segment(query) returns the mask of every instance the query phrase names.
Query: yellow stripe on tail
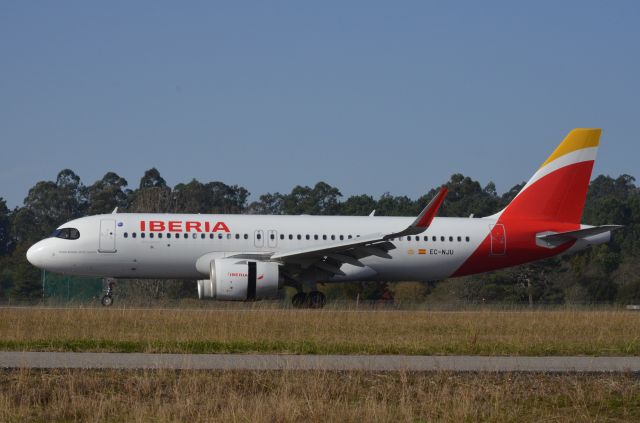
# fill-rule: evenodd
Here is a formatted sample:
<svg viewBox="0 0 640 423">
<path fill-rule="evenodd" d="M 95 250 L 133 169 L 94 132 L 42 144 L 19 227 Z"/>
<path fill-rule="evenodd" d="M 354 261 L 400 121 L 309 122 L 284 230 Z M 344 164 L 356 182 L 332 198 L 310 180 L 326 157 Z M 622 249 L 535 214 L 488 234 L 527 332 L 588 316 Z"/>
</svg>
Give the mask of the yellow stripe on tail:
<svg viewBox="0 0 640 423">
<path fill-rule="evenodd" d="M 578 150 L 591 147 L 597 147 L 599 144 L 599 140 L 601 133 L 601 129 L 580 128 L 576 128 L 569 133 L 556 149 L 541 166 L 541 168 L 560 157 Z"/>
</svg>

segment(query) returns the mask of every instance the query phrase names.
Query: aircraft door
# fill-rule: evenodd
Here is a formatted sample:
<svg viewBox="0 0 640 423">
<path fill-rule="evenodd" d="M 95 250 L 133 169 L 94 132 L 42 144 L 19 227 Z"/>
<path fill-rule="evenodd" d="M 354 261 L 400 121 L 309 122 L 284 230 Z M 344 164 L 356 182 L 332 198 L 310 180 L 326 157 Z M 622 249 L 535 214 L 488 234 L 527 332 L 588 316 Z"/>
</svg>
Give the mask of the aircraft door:
<svg viewBox="0 0 640 423">
<path fill-rule="evenodd" d="M 273 248 L 277 247 L 277 231 L 275 230 L 268 230 L 267 233 L 267 243 L 268 247 Z"/>
<path fill-rule="evenodd" d="M 264 235 L 263 230 L 255 230 L 254 235 L 254 243 L 255 247 L 261 248 L 264 247 Z"/>
<path fill-rule="evenodd" d="M 506 252 L 506 234 L 505 229 L 503 224 L 496 224 L 494 225 L 490 225 L 491 247 L 491 255 L 504 255 Z"/>
<path fill-rule="evenodd" d="M 115 234 L 116 232 L 116 224 L 114 219 L 102 219 L 100 222 L 100 230 L 99 247 L 98 251 L 102 253 L 112 253 L 116 252 Z"/>
</svg>

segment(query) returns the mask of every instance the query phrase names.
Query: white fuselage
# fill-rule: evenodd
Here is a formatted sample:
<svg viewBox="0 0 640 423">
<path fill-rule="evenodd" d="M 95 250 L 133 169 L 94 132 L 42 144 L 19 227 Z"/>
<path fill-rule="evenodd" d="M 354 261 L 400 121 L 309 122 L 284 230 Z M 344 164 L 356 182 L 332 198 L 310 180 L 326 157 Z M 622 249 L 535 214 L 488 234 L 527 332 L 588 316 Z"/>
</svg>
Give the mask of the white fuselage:
<svg viewBox="0 0 640 423">
<path fill-rule="evenodd" d="M 411 223 L 412 218 L 391 217 L 241 215 L 159 214 L 109 214 L 81 218 L 67 223 L 60 228 L 77 228 L 80 234 L 78 239 L 47 238 L 34 245 L 29 253 L 29 260 L 41 268 L 67 274 L 121 278 L 176 278 L 201 279 L 209 276 L 209 262 L 214 259 L 240 254 L 259 254 L 267 257 L 274 253 L 328 245 L 352 238 L 379 233 L 399 231 Z M 371 280 L 438 280 L 452 275 L 488 235 L 495 218 L 436 218 L 423 234 L 392 239 L 396 248 L 389 251 L 390 258 L 371 256 L 361 259 L 364 268 L 343 263 L 341 269 L 346 275 L 334 275 L 330 281 Z M 164 222 L 154 226 L 149 222 Z"/>
</svg>

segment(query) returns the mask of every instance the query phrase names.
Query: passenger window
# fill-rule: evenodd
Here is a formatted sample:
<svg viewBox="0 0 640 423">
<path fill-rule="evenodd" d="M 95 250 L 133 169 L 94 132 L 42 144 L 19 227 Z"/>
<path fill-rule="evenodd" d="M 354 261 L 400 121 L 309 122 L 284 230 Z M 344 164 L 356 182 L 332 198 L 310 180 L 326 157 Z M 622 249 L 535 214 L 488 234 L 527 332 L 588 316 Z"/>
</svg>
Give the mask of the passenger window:
<svg viewBox="0 0 640 423">
<path fill-rule="evenodd" d="M 223 234 L 221 233 L 218 234 L 218 239 L 223 239 Z"/>
<path fill-rule="evenodd" d="M 291 240 L 293 239 L 293 235 L 291 234 L 290 233 L 288 237 L 290 241 Z"/>
<path fill-rule="evenodd" d="M 467 243 L 468 242 L 470 241 L 470 237 L 468 236 L 467 235 L 465 239 Z"/>
<path fill-rule="evenodd" d="M 445 241 L 445 237 L 443 236 L 440 237 L 441 242 L 444 242 Z"/>
<path fill-rule="evenodd" d="M 206 235 L 207 234 L 202 233 L 201 235 L 201 239 L 205 239 Z"/>
<path fill-rule="evenodd" d="M 145 238 L 146 236 L 146 232 L 145 234 L 144 232 L 140 234 L 141 239 L 142 238 Z"/>
<path fill-rule="evenodd" d="M 210 233 L 209 236 L 210 239 L 214 239 L 214 234 L 212 233 Z"/>
<path fill-rule="evenodd" d="M 315 235 L 314 236 L 314 240 L 318 240 L 319 239 L 317 234 Z"/>
<path fill-rule="evenodd" d="M 245 233 L 244 235 L 244 239 L 247 240 L 248 238 L 248 234 Z"/>
<path fill-rule="evenodd" d="M 270 239 L 273 240 L 275 239 L 275 236 L 272 232 L 270 235 Z"/>
<path fill-rule="evenodd" d="M 136 232 L 133 232 L 132 234 L 132 238 L 136 238 L 137 236 Z"/>
<path fill-rule="evenodd" d="M 302 239 L 300 234 L 298 234 L 297 237 L 298 240 L 301 240 Z"/>
<path fill-rule="evenodd" d="M 449 241 L 452 242 L 454 241 L 452 240 L 454 240 L 452 236 L 449 236 Z"/>
<path fill-rule="evenodd" d="M 306 234 L 308 235 L 305 236 L 306 240 L 310 240 L 310 235 Z"/>
<path fill-rule="evenodd" d="M 240 234 L 235 234 L 235 239 L 240 239 Z"/>
<path fill-rule="evenodd" d="M 124 232 L 123 236 L 124 238 L 128 238 L 128 233 L 126 232 Z"/>
<path fill-rule="evenodd" d="M 197 239 L 197 234 L 195 233 L 193 233 L 192 236 L 193 239 Z"/>
<path fill-rule="evenodd" d="M 423 239 L 423 241 L 428 241 L 428 236 L 424 236 Z"/>
<path fill-rule="evenodd" d="M 162 233 L 158 233 L 158 238 L 161 238 L 159 239 L 163 238 L 163 234 Z"/>
<path fill-rule="evenodd" d="M 257 234 L 256 237 L 259 241 L 262 237 L 261 234 Z"/>
<path fill-rule="evenodd" d="M 411 241 L 411 236 L 407 236 L 407 241 Z"/>
<path fill-rule="evenodd" d="M 171 233 L 167 233 L 167 237 L 169 240 L 172 236 Z"/>
<path fill-rule="evenodd" d="M 327 235 L 324 235 L 322 236 L 323 240 L 327 240 Z"/>
<path fill-rule="evenodd" d="M 462 240 L 461 236 L 458 236 L 457 239 L 458 242 L 461 242 Z"/>
<path fill-rule="evenodd" d="M 149 236 L 149 238 L 154 238 L 154 233 L 150 233 Z"/>
<path fill-rule="evenodd" d="M 352 235 L 348 235 L 348 239 L 352 239 Z"/>
<path fill-rule="evenodd" d="M 229 232 L 226 236 L 227 239 L 231 239 L 232 237 L 232 236 Z"/>
<path fill-rule="evenodd" d="M 280 240 L 284 240 L 285 238 L 284 234 L 280 234 Z"/>
<path fill-rule="evenodd" d="M 340 240 L 344 240 L 344 235 L 341 235 L 339 236 Z"/>
<path fill-rule="evenodd" d="M 437 241 L 437 237 L 436 236 L 432 236 L 432 241 L 435 242 Z"/>
<path fill-rule="evenodd" d="M 331 235 L 331 240 L 335 240 L 335 235 Z"/>
</svg>

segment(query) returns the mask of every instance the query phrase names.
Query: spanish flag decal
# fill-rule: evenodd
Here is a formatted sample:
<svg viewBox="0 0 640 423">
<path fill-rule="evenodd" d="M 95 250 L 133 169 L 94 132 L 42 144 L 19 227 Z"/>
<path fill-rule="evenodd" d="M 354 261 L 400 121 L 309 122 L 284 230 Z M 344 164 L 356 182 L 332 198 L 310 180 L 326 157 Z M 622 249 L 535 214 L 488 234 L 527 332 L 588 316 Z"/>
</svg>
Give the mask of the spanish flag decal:
<svg viewBox="0 0 640 423">
<path fill-rule="evenodd" d="M 426 253 L 426 249 L 419 249 L 418 252 L 421 255 L 425 255 Z"/>
</svg>

